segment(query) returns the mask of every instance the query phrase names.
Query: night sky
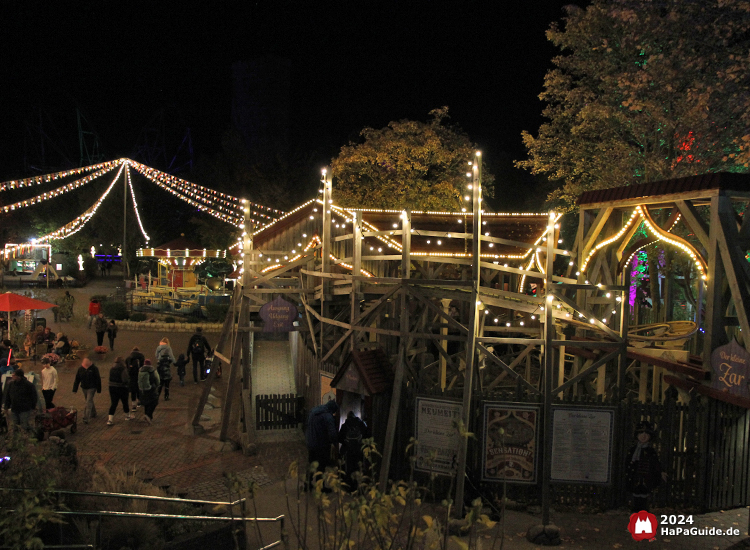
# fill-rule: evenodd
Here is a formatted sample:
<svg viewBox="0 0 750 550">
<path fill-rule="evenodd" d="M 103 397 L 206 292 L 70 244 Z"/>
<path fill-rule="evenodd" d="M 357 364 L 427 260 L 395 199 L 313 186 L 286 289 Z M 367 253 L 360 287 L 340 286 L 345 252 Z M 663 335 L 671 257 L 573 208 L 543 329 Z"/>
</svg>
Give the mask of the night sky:
<svg viewBox="0 0 750 550">
<path fill-rule="evenodd" d="M 543 33 L 552 21 L 561 19 L 564 0 L 448 2 L 379 1 L 293 2 L 275 0 L 270 2 L 31 2 L 3 2 L 0 7 L 3 29 L 0 55 L 3 145 L 0 149 L 0 180 L 33 175 L 25 166 L 41 164 L 39 122 L 47 136 L 44 161 L 50 168 L 80 161 L 76 107 L 85 115 L 84 128 L 97 134 L 106 159 L 133 155 L 147 128 L 163 120 L 167 156 L 174 154 L 186 128 L 190 128 L 195 160 L 216 153 L 231 122 L 233 61 L 284 60 L 290 64 L 289 147 L 319 159 L 322 166 L 364 126 L 382 127 L 390 121 L 405 118 L 424 120 L 431 109 L 448 104 L 452 121 L 462 127 L 481 148 L 493 171 L 524 155 L 520 134 L 522 129 L 537 132 L 543 105 L 537 98 L 554 52 Z"/>
</svg>

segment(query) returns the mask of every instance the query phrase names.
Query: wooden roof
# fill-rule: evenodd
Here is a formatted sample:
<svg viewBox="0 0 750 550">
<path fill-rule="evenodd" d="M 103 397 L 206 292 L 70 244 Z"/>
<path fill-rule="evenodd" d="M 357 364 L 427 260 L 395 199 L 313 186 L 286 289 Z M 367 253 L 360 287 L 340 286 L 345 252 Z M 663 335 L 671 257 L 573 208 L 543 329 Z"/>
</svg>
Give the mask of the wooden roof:
<svg viewBox="0 0 750 550">
<path fill-rule="evenodd" d="M 740 174 L 724 172 L 718 172 L 692 176 L 597 190 L 586 191 L 578 198 L 578 204 L 583 205 L 613 202 L 632 199 L 658 197 L 669 195 L 677 195 L 704 191 L 719 190 L 745 192 L 750 192 L 750 174 Z"/>
<path fill-rule="evenodd" d="M 368 395 L 374 395 L 388 391 L 392 388 L 393 378 L 393 369 L 384 351 L 379 348 L 368 350 L 356 350 L 351 352 L 331 382 L 331 387 L 336 387 L 341 381 L 348 382 L 359 379 Z M 347 376 L 347 371 L 353 367 L 356 372 L 354 377 Z M 348 389 L 345 382 L 340 389 Z"/>
<path fill-rule="evenodd" d="M 411 253 L 413 257 L 428 256 L 461 257 L 471 255 L 471 235 L 456 238 L 455 234 L 471 233 L 473 218 L 471 212 L 413 212 L 411 216 L 412 229 L 411 238 Z M 482 233 L 488 237 L 509 240 L 515 243 L 495 243 L 482 241 L 482 253 L 485 259 L 521 258 L 540 242 L 549 221 L 549 213 L 483 213 L 482 218 Z M 396 231 L 401 225 L 401 212 L 393 210 L 359 209 L 347 209 L 333 205 L 332 212 L 334 226 L 331 231 L 334 237 L 351 233 L 351 222 L 354 211 L 363 220 L 363 232 L 379 231 L 383 232 Z M 254 248 L 261 250 L 275 236 L 312 216 L 316 218 L 321 215 L 322 203 L 318 201 L 309 201 L 278 220 L 256 231 L 253 236 Z M 363 255 L 388 254 L 401 254 L 402 236 L 393 234 L 379 237 L 367 236 L 363 243 Z"/>
</svg>

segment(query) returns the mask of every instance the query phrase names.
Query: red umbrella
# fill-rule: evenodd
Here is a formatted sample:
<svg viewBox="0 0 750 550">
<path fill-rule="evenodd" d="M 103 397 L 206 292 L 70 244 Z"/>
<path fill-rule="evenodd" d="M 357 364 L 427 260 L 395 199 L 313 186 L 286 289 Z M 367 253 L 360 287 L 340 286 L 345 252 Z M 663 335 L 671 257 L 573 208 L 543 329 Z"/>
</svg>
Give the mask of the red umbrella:
<svg viewBox="0 0 750 550">
<path fill-rule="evenodd" d="M 4 311 L 10 313 L 11 311 L 48 309 L 58 307 L 54 304 L 20 295 L 11 292 L 0 294 L 0 311 Z M 8 314 L 8 330 L 10 330 L 10 317 Z M 10 362 L 10 355 L 7 361 Z"/>
<path fill-rule="evenodd" d="M 11 292 L 7 292 L 0 295 L 0 311 L 11 312 L 11 311 L 48 309 L 58 307 L 54 304 L 20 295 Z"/>
</svg>

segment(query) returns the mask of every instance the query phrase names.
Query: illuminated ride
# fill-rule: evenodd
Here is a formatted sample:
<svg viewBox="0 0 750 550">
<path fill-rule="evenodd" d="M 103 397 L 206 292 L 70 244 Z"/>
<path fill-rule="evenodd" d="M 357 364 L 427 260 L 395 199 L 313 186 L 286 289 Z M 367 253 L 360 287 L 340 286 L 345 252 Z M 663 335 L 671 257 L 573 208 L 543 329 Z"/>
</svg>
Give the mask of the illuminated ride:
<svg viewBox="0 0 750 550">
<path fill-rule="evenodd" d="M 132 292 L 132 306 L 134 311 L 148 311 L 171 312 L 182 314 L 199 314 L 202 307 L 211 304 L 228 304 L 231 296 L 224 292 L 224 282 L 217 278 L 210 278 L 201 284 L 195 270 L 203 263 L 212 259 L 226 259 L 227 250 L 208 250 L 182 237 L 157 247 L 141 248 L 135 253 L 148 268 L 150 262 L 143 262 L 150 259 L 156 261 L 157 273 L 154 277 L 151 272 L 136 275 Z"/>
</svg>

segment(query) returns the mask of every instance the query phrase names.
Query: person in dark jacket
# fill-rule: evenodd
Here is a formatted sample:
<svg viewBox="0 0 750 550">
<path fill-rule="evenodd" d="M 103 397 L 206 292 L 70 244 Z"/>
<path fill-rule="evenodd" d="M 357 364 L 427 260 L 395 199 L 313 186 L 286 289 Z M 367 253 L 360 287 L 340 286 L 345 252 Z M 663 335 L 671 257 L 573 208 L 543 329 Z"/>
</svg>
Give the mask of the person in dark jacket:
<svg viewBox="0 0 750 550">
<path fill-rule="evenodd" d="M 126 359 L 126 363 L 128 370 L 131 407 L 131 411 L 130 420 L 134 417 L 139 401 L 138 384 L 138 374 L 145 361 L 145 357 L 136 345 L 133 349 L 130 355 Z"/>
<path fill-rule="evenodd" d="M 356 489 L 357 482 L 352 476 L 353 473 L 361 469 L 361 465 L 364 460 L 364 455 L 362 449 L 362 440 L 369 437 L 367 425 L 351 411 L 348 411 L 346 420 L 339 430 L 338 441 L 341 446 L 340 450 L 340 454 L 344 459 L 344 468 L 345 474 L 344 479 L 351 489 Z"/>
<path fill-rule="evenodd" d="M 130 421 L 130 411 L 128 406 L 129 380 L 128 370 L 123 357 L 117 357 L 109 373 L 109 390 L 111 403 L 108 415 L 107 425 L 111 427 L 114 423 L 114 417 L 118 403 L 122 402 L 126 419 Z"/>
<path fill-rule="evenodd" d="M 317 471 L 323 473 L 327 467 L 334 465 L 338 438 L 337 425 L 334 416 L 338 411 L 338 405 L 333 399 L 324 404 L 314 407 L 308 415 L 305 436 L 309 463 L 318 462 Z M 315 483 L 311 476 L 309 480 Z"/>
<path fill-rule="evenodd" d="M 14 372 L 8 385 L 4 407 L 6 411 L 10 409 L 14 425 L 20 429 L 32 433 L 31 418 L 33 412 L 37 405 L 39 397 L 36 388 L 33 383 L 26 379 L 24 371 L 18 367 Z"/>
<path fill-rule="evenodd" d="M 85 400 L 85 406 L 83 418 L 83 423 L 88 424 L 90 418 L 94 418 L 97 416 L 94 399 L 96 393 L 101 393 L 101 377 L 97 366 L 89 359 L 85 358 L 77 371 L 72 393 L 76 393 L 80 384 Z"/>
<path fill-rule="evenodd" d="M 627 490 L 633 494 L 633 503 L 632 512 L 648 511 L 648 503 L 650 495 L 661 483 L 668 478 L 660 463 L 657 453 L 651 445 L 656 433 L 652 423 L 648 421 L 641 421 L 636 427 L 634 436 L 637 441 L 635 445 L 628 450 L 627 457 L 628 462 L 625 469 L 626 485 Z"/>
<path fill-rule="evenodd" d="M 94 322 L 94 329 L 96 334 L 97 340 L 97 346 L 103 346 L 103 339 L 108 327 L 107 321 L 103 313 L 99 313 L 96 318 Z"/>
<path fill-rule="evenodd" d="M 180 386 L 184 386 L 184 380 L 186 373 L 186 366 L 188 362 L 184 354 L 180 354 L 175 364 L 175 365 L 180 382 Z"/>
<path fill-rule="evenodd" d="M 206 376 L 205 367 L 205 361 L 206 355 L 210 355 L 212 350 L 205 337 L 203 336 L 201 327 L 197 327 L 195 332 L 189 341 L 186 355 L 188 359 L 192 356 L 193 366 L 193 373 L 194 383 L 198 383 L 198 368 L 200 365 L 200 381 L 205 380 Z"/>
<path fill-rule="evenodd" d="M 158 393 L 158 388 L 160 385 L 160 381 L 158 373 L 149 359 L 146 359 L 139 372 L 138 379 L 139 392 L 140 398 L 144 408 L 144 421 L 151 425 L 153 418 L 153 414 L 158 403 L 159 394 Z"/>
<path fill-rule="evenodd" d="M 117 335 L 118 328 L 114 319 L 113 319 L 108 322 L 106 332 L 107 332 L 110 348 L 112 350 L 114 350 L 114 345 L 115 339 Z"/>
</svg>

